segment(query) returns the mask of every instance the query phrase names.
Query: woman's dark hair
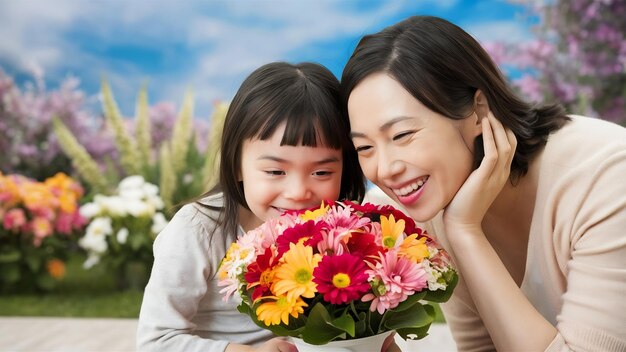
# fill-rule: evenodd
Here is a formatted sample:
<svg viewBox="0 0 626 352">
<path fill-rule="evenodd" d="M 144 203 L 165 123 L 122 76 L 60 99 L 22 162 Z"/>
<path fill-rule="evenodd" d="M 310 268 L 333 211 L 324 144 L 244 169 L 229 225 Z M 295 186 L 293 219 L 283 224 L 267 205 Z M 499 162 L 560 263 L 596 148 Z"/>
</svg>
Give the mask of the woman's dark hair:
<svg viewBox="0 0 626 352">
<path fill-rule="evenodd" d="M 252 139 L 268 140 L 282 123 L 287 123 L 280 145 L 317 147 L 319 142 L 326 147 L 342 150 L 343 164 L 340 194 L 340 199 L 362 201 L 365 191 L 365 179 L 361 170 L 356 152 L 349 136 L 350 129 L 346 109 L 341 100 L 339 90 L 339 81 L 329 70 L 319 64 L 311 63 L 290 64 L 283 62 L 274 62 L 258 68 L 245 79 L 232 101 L 226 114 L 221 142 L 220 157 L 221 162 L 218 185 L 201 197 L 222 192 L 224 201 L 223 208 L 218 209 L 220 214 L 218 221 L 219 227 L 228 234 L 236 234 L 239 222 L 239 205 L 249 209 L 244 194 L 243 183 L 239 181 L 242 146 L 245 140 Z"/>
<path fill-rule="evenodd" d="M 346 106 L 351 92 L 359 82 L 373 73 L 384 72 L 397 81 L 414 97 L 431 110 L 452 119 L 462 119 L 474 112 L 474 97 L 478 88 L 482 91 L 494 116 L 515 133 L 518 143 L 511 169 L 512 181 L 527 173 L 530 159 L 545 144 L 550 133 L 560 128 L 569 119 L 561 105 L 555 104 L 537 106 L 520 99 L 507 84 L 502 74 L 487 53 L 473 37 L 459 27 L 443 19 L 429 16 L 414 16 L 361 39 L 344 69 L 341 82 L 343 99 Z M 478 167 L 484 156 L 482 137 L 478 137 L 475 142 L 474 167 Z"/>
</svg>

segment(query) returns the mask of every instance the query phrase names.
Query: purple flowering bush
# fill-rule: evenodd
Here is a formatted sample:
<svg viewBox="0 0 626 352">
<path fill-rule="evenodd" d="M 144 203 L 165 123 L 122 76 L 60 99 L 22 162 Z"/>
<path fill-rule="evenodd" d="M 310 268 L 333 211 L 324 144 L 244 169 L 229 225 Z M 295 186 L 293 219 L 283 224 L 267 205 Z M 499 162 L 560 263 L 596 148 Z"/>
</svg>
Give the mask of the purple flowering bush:
<svg viewBox="0 0 626 352">
<path fill-rule="evenodd" d="M 41 80 L 26 85 L 24 89 L 18 88 L 13 79 L 0 68 L 0 151 L 0 170 L 6 173 L 15 173 L 41 180 L 60 172 L 71 173 L 72 167 L 69 159 L 62 153 L 52 130 L 51 120 L 55 115 L 68 127 L 96 160 L 102 160 L 104 156 L 116 158 L 110 134 L 101 128 L 102 121 L 97 119 L 82 108 L 85 100 L 85 94 L 78 89 L 79 80 L 71 77 L 64 80 L 56 90 L 46 90 Z"/>
<path fill-rule="evenodd" d="M 625 1 L 605 0 L 565 0 L 549 2 L 532 1 L 528 6 L 531 13 L 539 18 L 539 23 L 533 28 L 537 38 L 529 42 L 513 44 L 497 42 L 483 44 L 497 64 L 504 68 L 510 67 L 522 71 L 521 77 L 512 80 L 523 95 L 535 101 L 559 101 L 571 112 L 605 119 L 626 125 L 626 19 L 626 5 Z"/>
</svg>

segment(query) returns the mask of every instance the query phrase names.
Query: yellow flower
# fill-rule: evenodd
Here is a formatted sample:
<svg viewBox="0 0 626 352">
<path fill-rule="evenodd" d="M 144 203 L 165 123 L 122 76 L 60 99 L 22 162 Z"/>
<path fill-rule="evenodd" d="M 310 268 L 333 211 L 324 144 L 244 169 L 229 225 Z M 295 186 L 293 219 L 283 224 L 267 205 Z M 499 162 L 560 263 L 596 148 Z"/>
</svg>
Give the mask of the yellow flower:
<svg viewBox="0 0 626 352">
<path fill-rule="evenodd" d="M 6 209 L 10 208 L 17 204 L 21 201 L 21 197 L 19 188 L 15 181 L 9 176 L 3 176 L 0 172 L 0 196 L 2 199 L 3 204 Z"/>
<path fill-rule="evenodd" d="M 417 240 L 417 234 L 414 234 L 404 239 L 399 249 L 399 254 L 403 255 L 412 261 L 416 263 L 420 262 L 425 258 L 429 257 L 429 253 L 427 245 L 425 243 L 427 237 L 423 237 Z"/>
<path fill-rule="evenodd" d="M 324 202 L 322 201 L 320 208 L 316 209 L 312 211 L 310 210 L 306 210 L 305 213 L 300 215 L 300 218 L 306 221 L 310 220 L 314 220 L 326 213 L 328 211 L 329 207 L 324 205 Z"/>
<path fill-rule="evenodd" d="M 26 207 L 31 210 L 41 208 L 48 208 L 53 209 L 55 206 L 55 200 L 53 195 L 49 188 L 44 185 L 45 184 L 34 182 L 28 182 L 23 185 L 21 191 L 21 195 L 23 200 Z"/>
<path fill-rule="evenodd" d="M 317 291 L 316 284 L 312 281 L 314 269 L 322 258 L 320 254 L 314 255 L 310 246 L 306 246 L 301 243 L 293 244 L 292 242 L 289 249 L 283 256 L 284 263 L 277 268 L 275 277 L 278 281 L 273 285 L 272 290 L 276 295 L 282 295 L 286 293 L 288 298 L 292 300 L 300 296 L 312 298 Z"/>
<path fill-rule="evenodd" d="M 69 214 L 73 214 L 76 210 L 77 208 L 77 204 L 76 197 L 74 193 L 67 192 L 63 192 L 59 197 L 59 201 L 60 207 L 62 211 Z"/>
<path fill-rule="evenodd" d="M 281 320 L 284 324 L 288 324 L 290 315 L 296 318 L 305 311 L 303 308 L 308 306 L 299 296 L 295 299 L 290 299 L 286 296 L 276 297 L 274 296 L 264 297 L 272 300 L 264 303 L 263 303 L 257 308 L 256 312 L 258 319 L 262 321 L 267 326 L 280 324 Z"/>
<path fill-rule="evenodd" d="M 381 216 L 381 221 L 382 241 L 383 246 L 387 248 L 393 248 L 399 236 L 403 233 L 405 226 L 405 222 L 401 219 L 396 222 L 394 216 L 391 214 L 388 218 L 384 216 Z"/>
</svg>

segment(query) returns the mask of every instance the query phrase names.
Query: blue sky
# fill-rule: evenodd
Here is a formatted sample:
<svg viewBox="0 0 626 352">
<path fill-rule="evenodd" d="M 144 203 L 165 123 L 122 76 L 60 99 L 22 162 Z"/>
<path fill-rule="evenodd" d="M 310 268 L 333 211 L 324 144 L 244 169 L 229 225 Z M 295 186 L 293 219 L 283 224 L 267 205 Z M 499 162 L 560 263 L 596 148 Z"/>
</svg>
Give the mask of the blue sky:
<svg viewBox="0 0 626 352">
<path fill-rule="evenodd" d="M 227 1 L 110 0 L 0 0 L 0 68 L 14 77 L 21 86 L 36 75 L 42 76 L 48 88 L 55 88 L 68 75 L 77 77 L 98 114 L 97 96 L 101 76 L 107 76 L 124 116 L 133 116 L 137 92 L 147 80 L 150 103 L 169 100 L 179 106 L 186 89 L 190 86 L 194 92 L 197 118 L 209 117 L 214 100 L 230 100 L 246 75 L 262 64 L 279 60 L 292 62 L 313 61 L 323 64 L 339 77 L 343 66 L 360 38 L 412 15 L 433 15 L 445 18 L 461 26 L 481 41 L 523 42 L 532 38 L 530 27 L 533 21 L 522 6 L 503 1 L 434 0 L 380 1 L 320 0 Z"/>
</svg>

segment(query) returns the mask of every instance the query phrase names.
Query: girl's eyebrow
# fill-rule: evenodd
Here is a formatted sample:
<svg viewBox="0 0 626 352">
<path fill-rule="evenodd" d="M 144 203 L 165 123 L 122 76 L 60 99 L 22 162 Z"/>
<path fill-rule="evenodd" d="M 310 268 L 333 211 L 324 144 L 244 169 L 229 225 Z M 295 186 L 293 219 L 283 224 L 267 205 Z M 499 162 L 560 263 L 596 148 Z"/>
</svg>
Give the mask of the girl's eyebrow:
<svg viewBox="0 0 626 352">
<path fill-rule="evenodd" d="M 399 116 L 388 121 L 381 125 L 379 129 L 382 133 L 388 130 L 395 124 L 399 122 L 411 119 L 413 119 L 413 117 L 407 116 Z M 366 137 L 365 133 L 351 131 L 350 133 L 350 137 L 352 138 L 357 137 Z"/>
<path fill-rule="evenodd" d="M 282 163 L 290 163 L 290 161 L 275 156 L 267 155 L 262 155 L 256 160 L 268 160 L 277 162 Z M 335 157 L 331 157 L 323 159 L 314 162 L 314 164 L 319 165 L 340 162 L 339 158 Z"/>
</svg>

